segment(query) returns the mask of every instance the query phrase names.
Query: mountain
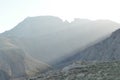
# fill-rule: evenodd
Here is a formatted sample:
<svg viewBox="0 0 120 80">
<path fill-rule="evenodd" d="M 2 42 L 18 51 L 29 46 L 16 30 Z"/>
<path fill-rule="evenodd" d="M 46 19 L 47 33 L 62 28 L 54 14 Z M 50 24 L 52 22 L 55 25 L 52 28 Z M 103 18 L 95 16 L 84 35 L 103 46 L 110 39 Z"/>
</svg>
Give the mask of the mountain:
<svg viewBox="0 0 120 80">
<path fill-rule="evenodd" d="M 81 19 L 77 18 L 73 21 L 72 22 L 62 21 L 60 18 L 52 16 L 40 16 L 36 17 L 29 17 L 17 25 L 12 29 L 1 34 L 1 36 L 3 36 L 13 40 L 17 43 L 14 44 L 20 47 L 20 48 L 29 54 L 33 57 L 39 60 L 49 64 L 51 65 L 52 64 L 59 61 L 76 52 L 77 50 L 84 49 L 85 47 L 98 42 L 98 41 L 103 39 L 103 37 L 110 35 L 110 33 L 117 29 L 118 29 L 119 24 L 111 21 L 109 20 L 99 20 L 93 21 L 86 19 Z"/>
<path fill-rule="evenodd" d="M 101 41 L 98 43 L 97 43 L 94 45 L 87 48 L 82 51 L 78 51 L 76 54 L 71 56 L 66 59 L 65 59 L 59 63 L 57 64 L 60 64 L 62 66 L 67 65 L 73 62 L 78 60 L 83 61 L 95 61 L 99 62 L 110 61 L 119 61 L 120 59 L 120 29 L 117 30 L 111 34 L 111 36 L 107 38 L 106 39 Z"/>
<path fill-rule="evenodd" d="M 113 32 L 111 36 L 108 38 L 104 40 L 93 46 L 88 48 L 82 52 L 80 52 L 84 54 L 85 56 L 82 58 L 81 57 L 81 61 L 83 59 L 88 60 L 96 60 L 101 61 L 116 60 L 120 60 L 119 56 L 120 58 L 120 52 L 119 54 L 120 50 L 120 43 L 119 45 L 120 41 L 120 29 L 116 30 L 118 31 Z M 88 56 L 90 57 L 87 57 Z"/>
<path fill-rule="evenodd" d="M 83 62 L 79 61 L 81 62 L 78 61 L 78 62 L 68 66 L 67 65 L 67 69 L 68 67 L 72 67 L 66 70 L 65 68 L 66 68 L 66 67 L 64 68 L 61 70 L 50 71 L 45 74 L 41 74 L 38 76 L 31 78 L 29 79 L 32 80 L 119 80 L 120 78 L 120 70 L 119 72 L 120 66 L 120 62 L 118 61 L 107 62 L 95 63 L 90 63 L 89 65 L 89 62 Z"/>
<path fill-rule="evenodd" d="M 118 80 L 120 79 L 119 74 L 120 76 L 120 70 L 119 72 L 120 66 L 120 28 L 112 33 L 110 37 L 106 38 L 106 39 L 99 42 L 81 51 L 79 51 L 74 55 L 71 56 L 64 60 L 60 63 L 57 63 L 59 67 L 62 66 L 62 68 L 58 68 L 54 70 L 49 71 L 43 74 L 40 74 L 37 76 L 30 78 L 30 80 L 114 80 Z M 60 64 L 62 65 L 59 65 Z"/>
<path fill-rule="evenodd" d="M 0 80 L 10 80 L 8 79 L 15 80 L 23 80 L 28 76 L 32 76 L 36 74 L 37 73 L 41 73 L 43 72 L 52 68 L 58 66 L 60 67 L 62 65 L 71 63 L 79 60 L 84 61 L 89 61 L 87 60 L 93 61 L 100 60 L 98 61 L 117 60 L 119 59 L 119 30 L 115 32 L 109 37 L 111 33 L 112 32 L 119 28 L 119 24 L 109 20 L 99 20 L 93 21 L 86 19 L 81 19 L 77 18 L 73 21 L 72 22 L 62 21 L 60 18 L 52 16 L 39 16 L 37 17 L 29 17 L 17 25 L 12 29 L 1 34 L 0 35 Z M 90 47 L 90 46 L 94 44 L 96 44 L 94 46 Z M 62 62 L 62 64 L 60 63 L 59 65 L 58 61 Z M 103 40 L 102 42 L 98 43 L 96 43 L 100 41 Z M 84 48 L 89 47 L 86 49 Z"/>
<path fill-rule="evenodd" d="M 23 79 L 22 80 L 28 76 L 34 75 L 35 73 L 42 72 L 50 68 L 50 66 L 46 64 L 36 60 L 31 57 L 21 49 L 15 45 L 14 46 L 15 41 L 8 38 L 2 37 L 0 37 L 0 80 L 11 80 L 9 79 L 13 80 L 15 79 L 19 80 Z"/>
</svg>

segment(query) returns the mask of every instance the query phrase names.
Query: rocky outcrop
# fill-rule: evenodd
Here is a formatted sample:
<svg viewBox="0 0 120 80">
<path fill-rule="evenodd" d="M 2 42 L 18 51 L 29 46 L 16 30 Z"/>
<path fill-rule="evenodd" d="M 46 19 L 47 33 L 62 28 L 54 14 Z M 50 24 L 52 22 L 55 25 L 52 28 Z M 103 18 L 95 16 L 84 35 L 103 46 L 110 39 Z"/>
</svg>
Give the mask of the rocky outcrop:
<svg viewBox="0 0 120 80">
<path fill-rule="evenodd" d="M 82 63 L 81 62 L 79 63 L 74 63 L 74 66 L 66 71 L 65 69 L 65 72 L 63 68 L 63 70 L 51 71 L 45 74 L 40 74 L 40 75 L 30 79 L 28 80 L 118 80 L 120 79 L 119 74 L 120 76 L 120 70 L 119 72 L 120 66 L 120 62 L 118 61 L 119 62 L 115 61 L 116 62 L 112 61 L 114 62 L 109 62 L 95 63 L 89 64 L 89 62 L 85 63 L 80 64 Z M 69 67 L 68 65 L 67 67 Z"/>
</svg>

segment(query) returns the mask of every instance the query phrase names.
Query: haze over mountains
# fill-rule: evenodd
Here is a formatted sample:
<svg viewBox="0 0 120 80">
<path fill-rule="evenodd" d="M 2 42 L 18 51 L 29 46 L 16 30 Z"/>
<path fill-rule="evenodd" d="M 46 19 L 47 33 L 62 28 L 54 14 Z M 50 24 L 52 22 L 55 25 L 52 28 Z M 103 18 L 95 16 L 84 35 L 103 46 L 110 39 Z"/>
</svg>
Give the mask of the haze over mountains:
<svg viewBox="0 0 120 80">
<path fill-rule="evenodd" d="M 119 28 L 120 24 L 113 22 L 109 20 L 99 20 L 93 21 L 85 19 L 81 19 L 77 18 L 73 21 L 72 22 L 62 21 L 60 18 L 51 16 L 40 16 L 36 17 L 29 17 L 17 25 L 12 29 L 1 34 L 0 35 L 0 71 L 4 73 L 0 73 L 1 74 L 3 75 L 7 74 L 6 76 L 0 77 L 0 79 L 6 80 L 5 79 L 4 77 L 9 77 L 16 78 L 23 77 L 27 75 L 31 75 L 32 71 L 34 73 L 38 71 L 42 72 L 50 68 L 54 64 L 53 68 L 54 67 L 56 66 L 55 63 L 60 62 L 65 59 L 64 63 L 63 64 L 69 63 L 69 61 L 74 62 L 72 61 L 83 60 L 97 60 L 97 59 L 101 61 L 106 59 L 110 60 L 119 58 L 119 51 L 116 51 L 117 50 L 115 46 L 119 43 L 119 36 L 117 36 L 119 30 L 111 35 L 112 36 L 108 38 L 107 37 L 114 31 Z M 106 40 L 95 45 L 96 46 L 88 47 L 89 45 L 90 46 L 106 38 L 107 38 Z M 114 57 L 110 57 L 114 55 L 112 51 L 115 51 L 117 55 L 116 54 Z M 83 51 L 82 50 L 86 48 L 87 46 L 88 48 L 87 49 Z M 105 54 L 108 53 L 108 56 Z M 112 45 L 109 43 L 113 43 Z M 100 52 L 98 51 L 102 51 L 102 53 Z M 104 57 L 101 56 L 104 55 Z M 67 59 L 64 58 L 68 57 L 67 58 Z"/>
<path fill-rule="evenodd" d="M 120 29 L 119 29 L 112 33 L 112 35 L 104 40 L 101 41 L 92 46 L 89 47 L 82 51 L 81 51 L 70 57 L 69 57 L 60 63 L 57 64 L 62 64 L 63 68 L 61 69 L 58 68 L 57 70 L 50 71 L 44 74 L 41 74 L 33 78 L 30 79 L 33 80 L 118 80 L 120 79 L 119 74 L 120 76 L 120 70 L 119 72 L 120 66 Z"/>
<path fill-rule="evenodd" d="M 79 61 L 89 61 L 93 62 L 94 61 L 98 62 L 113 61 L 119 61 L 120 59 L 120 29 L 117 30 L 111 34 L 111 36 L 107 38 L 106 39 L 99 42 L 94 45 L 90 46 L 84 50 L 76 52 L 76 54 L 75 54 L 71 56 L 70 56 L 62 61 L 59 62 L 61 63 L 57 63 L 59 67 L 62 66 L 60 67 L 67 65 L 68 65 L 74 62 Z"/>
<path fill-rule="evenodd" d="M 27 53 L 31 55 L 35 58 L 40 60 L 44 62 L 50 63 L 50 64 L 57 59 L 59 61 L 60 58 L 64 56 L 67 56 L 75 51 L 84 47 L 92 42 L 96 41 L 103 38 L 103 37 L 108 36 L 108 35 L 119 27 L 119 24 L 108 20 L 99 20 L 93 21 L 85 19 L 81 19 L 77 18 L 73 21 L 70 23 L 66 21 L 65 22 L 60 19 L 61 18 L 50 16 L 39 16 L 37 17 L 29 17 L 27 18 L 16 26 L 13 29 L 2 34 L 1 35 L 15 40 L 17 45 L 27 52 Z M 50 56 L 47 56 L 48 55 Z"/>
</svg>

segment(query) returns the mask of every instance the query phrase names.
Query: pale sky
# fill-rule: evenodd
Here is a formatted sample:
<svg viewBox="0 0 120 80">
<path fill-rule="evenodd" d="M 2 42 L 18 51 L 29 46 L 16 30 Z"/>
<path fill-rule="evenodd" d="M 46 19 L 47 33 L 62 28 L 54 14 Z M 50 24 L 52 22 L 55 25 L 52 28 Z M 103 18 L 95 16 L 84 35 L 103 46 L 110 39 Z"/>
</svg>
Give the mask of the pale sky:
<svg viewBox="0 0 120 80">
<path fill-rule="evenodd" d="M 0 0 L 0 32 L 2 32 L 6 30 L 8 30 L 12 28 L 20 22 L 25 18 L 29 16 L 35 16 L 48 15 L 57 16 L 63 19 L 64 20 L 66 19 L 70 21 L 74 19 L 72 18 L 85 18 L 94 20 L 99 19 L 109 19 L 118 22 L 120 22 L 120 0 Z"/>
</svg>

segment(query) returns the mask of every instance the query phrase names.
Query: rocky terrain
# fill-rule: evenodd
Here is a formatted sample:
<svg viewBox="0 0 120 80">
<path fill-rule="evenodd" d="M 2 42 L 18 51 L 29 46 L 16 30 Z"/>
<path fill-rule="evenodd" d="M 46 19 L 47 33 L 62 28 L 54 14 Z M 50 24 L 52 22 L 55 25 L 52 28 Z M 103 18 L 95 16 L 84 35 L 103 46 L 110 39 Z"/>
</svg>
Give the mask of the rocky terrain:
<svg viewBox="0 0 120 80">
<path fill-rule="evenodd" d="M 105 62 L 98 62 L 100 63 L 92 62 L 93 63 L 89 62 L 82 62 L 80 61 L 79 63 L 79 61 L 75 63 L 66 67 L 61 70 L 53 71 L 51 71 L 45 74 L 42 74 L 36 77 L 34 77 L 28 80 L 119 80 L 120 78 L 120 63 L 119 61 Z M 65 69 L 66 68 L 68 69 Z"/>
</svg>

